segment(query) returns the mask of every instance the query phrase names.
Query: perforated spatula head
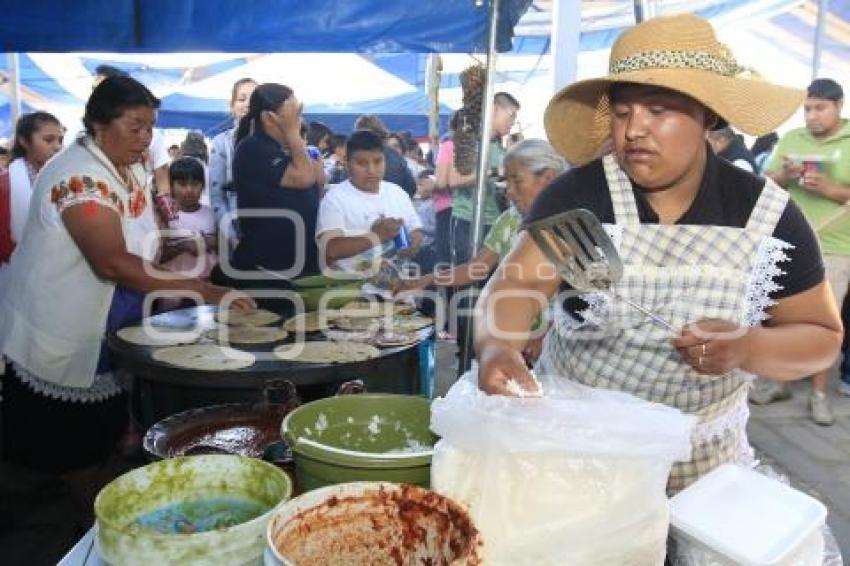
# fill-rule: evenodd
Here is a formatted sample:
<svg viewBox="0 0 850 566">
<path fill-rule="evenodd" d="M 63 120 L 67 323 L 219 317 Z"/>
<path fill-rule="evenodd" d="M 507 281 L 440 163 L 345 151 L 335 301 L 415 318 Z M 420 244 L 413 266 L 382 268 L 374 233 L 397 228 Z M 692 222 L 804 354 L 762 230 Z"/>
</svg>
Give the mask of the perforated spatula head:
<svg viewBox="0 0 850 566">
<path fill-rule="evenodd" d="M 533 222 L 528 225 L 528 231 L 549 261 L 555 266 L 561 276 L 575 289 L 584 291 L 607 290 L 622 277 L 623 265 L 615 246 L 596 216 L 586 209 L 575 209 Z"/>
</svg>

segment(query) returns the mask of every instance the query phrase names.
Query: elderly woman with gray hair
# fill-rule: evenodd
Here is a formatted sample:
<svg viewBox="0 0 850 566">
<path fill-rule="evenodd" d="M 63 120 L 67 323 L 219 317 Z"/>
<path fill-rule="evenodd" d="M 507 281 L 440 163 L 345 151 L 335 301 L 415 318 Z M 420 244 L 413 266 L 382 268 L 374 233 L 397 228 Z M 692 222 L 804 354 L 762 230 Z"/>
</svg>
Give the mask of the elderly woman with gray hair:
<svg viewBox="0 0 850 566">
<path fill-rule="evenodd" d="M 507 186 L 506 194 L 512 205 L 497 218 L 477 254 L 469 261 L 451 268 L 403 281 L 397 289 L 397 293 L 409 294 L 427 287 L 463 287 L 485 280 L 501 260 L 509 253 L 521 227 L 523 215 L 527 212 L 536 198 L 567 166 L 565 159 L 547 142 L 541 139 L 528 139 L 513 145 L 506 153 L 503 161 Z"/>
</svg>

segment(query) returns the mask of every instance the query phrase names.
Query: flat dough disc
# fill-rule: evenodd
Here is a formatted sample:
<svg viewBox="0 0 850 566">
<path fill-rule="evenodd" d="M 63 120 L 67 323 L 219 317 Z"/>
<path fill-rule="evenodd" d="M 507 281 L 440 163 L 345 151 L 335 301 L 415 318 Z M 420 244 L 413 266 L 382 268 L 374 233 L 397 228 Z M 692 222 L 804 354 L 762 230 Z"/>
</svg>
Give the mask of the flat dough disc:
<svg viewBox="0 0 850 566">
<path fill-rule="evenodd" d="M 252 353 L 212 344 L 175 346 L 156 350 L 153 354 L 154 360 L 182 368 L 209 371 L 228 371 L 240 369 L 252 366 L 255 362 L 255 357 Z"/>
<path fill-rule="evenodd" d="M 123 328 L 117 331 L 117 336 L 126 342 L 138 345 L 155 347 L 162 346 L 172 346 L 182 344 L 191 344 L 197 341 L 200 336 L 200 332 L 194 332 L 190 330 L 178 330 L 168 327 L 156 327 L 135 326 Z"/>
<path fill-rule="evenodd" d="M 334 326 L 342 330 L 351 331 L 376 333 L 381 329 L 381 321 L 373 318 L 366 318 L 356 317 L 352 318 L 346 317 L 341 317 L 333 321 Z"/>
<path fill-rule="evenodd" d="M 342 317 L 357 318 L 377 318 L 390 315 L 403 314 L 408 314 L 415 311 L 415 307 L 406 304 L 371 301 L 356 300 L 348 303 L 338 310 L 338 315 Z"/>
<path fill-rule="evenodd" d="M 384 319 L 362 318 L 353 318 L 345 317 L 334 320 L 334 324 L 338 329 L 353 331 L 369 331 L 375 333 L 380 331 L 396 333 L 404 333 L 413 332 L 433 325 L 433 318 L 415 315 L 413 316 L 395 316 L 388 320 Z"/>
<path fill-rule="evenodd" d="M 314 332 L 327 329 L 332 321 L 337 317 L 337 311 L 316 311 L 299 314 L 289 319 L 283 324 L 283 328 L 290 332 L 298 332 L 302 327 L 304 332 Z"/>
<path fill-rule="evenodd" d="M 374 336 L 370 343 L 376 346 L 385 348 L 406 346 L 417 343 L 421 340 L 416 332 L 387 332 L 385 333 L 380 333 Z"/>
<path fill-rule="evenodd" d="M 274 354 L 279 358 L 291 361 L 309 363 L 342 363 L 362 361 L 378 357 L 380 353 L 378 349 L 371 345 L 354 342 L 324 341 L 309 341 L 296 344 L 281 345 L 274 349 Z"/>
<path fill-rule="evenodd" d="M 398 316 L 393 318 L 392 325 L 386 329 L 400 333 L 416 331 L 433 325 L 434 322 L 432 318 L 415 315 L 413 316 Z"/>
<path fill-rule="evenodd" d="M 260 344 L 277 342 L 286 338 L 288 334 L 284 329 L 278 327 L 264 326 L 231 326 L 222 326 L 221 329 L 213 329 L 204 333 L 204 336 L 212 340 L 223 343 L 246 344 Z"/>
<path fill-rule="evenodd" d="M 215 317 L 217 321 L 233 326 L 263 326 L 275 323 L 281 320 L 281 316 L 268 310 L 258 309 L 252 312 L 247 312 L 232 310 L 226 312 L 226 315 L 223 311 L 216 312 Z"/>
</svg>

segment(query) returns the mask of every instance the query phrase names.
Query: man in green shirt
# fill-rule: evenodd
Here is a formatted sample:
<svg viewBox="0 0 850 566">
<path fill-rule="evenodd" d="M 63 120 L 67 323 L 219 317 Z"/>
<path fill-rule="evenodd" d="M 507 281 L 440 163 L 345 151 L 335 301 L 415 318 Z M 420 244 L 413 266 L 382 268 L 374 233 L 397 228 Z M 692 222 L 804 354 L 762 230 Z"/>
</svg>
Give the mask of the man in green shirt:
<svg viewBox="0 0 850 566">
<path fill-rule="evenodd" d="M 788 190 L 792 198 L 812 224 L 818 236 L 822 251 L 828 279 L 838 305 L 842 304 L 850 279 L 850 205 L 846 205 L 850 199 L 850 123 L 841 117 L 843 102 L 843 91 L 840 85 L 831 79 L 817 79 L 809 85 L 804 106 L 806 126 L 788 132 L 779 141 L 765 169 L 766 175 Z M 826 371 L 813 376 L 813 391 L 811 399 L 812 418 L 819 425 L 832 425 L 834 418 L 826 394 L 830 372 Z M 768 402 L 789 397 L 791 392 L 785 387 L 762 389 L 754 398 L 754 402 Z"/>
<path fill-rule="evenodd" d="M 452 193 L 452 227 L 453 265 L 466 263 L 475 253 L 471 248 L 471 241 L 474 191 L 476 182 L 476 174 L 461 175 L 452 167 L 449 177 L 449 188 Z M 520 106 L 518 101 L 511 95 L 505 92 L 499 92 L 494 95 L 494 105 L 489 135 L 491 140 L 488 158 L 488 171 L 501 170 L 505 151 L 501 139 L 508 134 L 513 126 Z M 482 214 L 483 220 L 483 236 L 487 234 L 501 212 L 498 190 L 492 181 L 488 179 Z"/>
</svg>

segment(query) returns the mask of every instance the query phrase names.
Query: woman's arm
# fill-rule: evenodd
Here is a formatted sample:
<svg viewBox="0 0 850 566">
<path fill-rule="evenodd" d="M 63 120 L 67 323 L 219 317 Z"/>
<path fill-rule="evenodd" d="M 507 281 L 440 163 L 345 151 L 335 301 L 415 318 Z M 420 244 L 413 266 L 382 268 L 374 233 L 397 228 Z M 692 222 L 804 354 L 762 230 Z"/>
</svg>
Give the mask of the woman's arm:
<svg viewBox="0 0 850 566">
<path fill-rule="evenodd" d="M 836 358 L 841 346 L 843 331 L 840 315 L 828 285 L 825 281 L 808 290 L 782 299 L 768 311 L 771 317 L 764 326 L 741 328 L 729 322 L 713 320 L 701 321 L 684 330 L 673 342 L 685 360 L 698 372 L 709 375 L 718 375 L 735 368 L 740 368 L 763 377 L 780 381 L 796 380 L 829 368 Z"/>
<path fill-rule="evenodd" d="M 531 334 L 532 323 L 560 286 L 561 280 L 551 263 L 547 260 L 527 232 L 522 232 L 510 254 L 504 259 L 485 287 L 476 306 L 481 312 L 475 316 L 475 347 L 479 361 L 478 387 L 489 393 L 512 395 L 506 387 L 507 381 L 512 378 L 522 387 L 530 391 L 536 391 L 537 387 L 527 368 L 522 354 Z"/>
<path fill-rule="evenodd" d="M 468 262 L 448 269 L 405 281 L 401 284 L 397 291 L 399 293 L 407 292 L 426 288 L 430 286 L 443 287 L 464 287 L 486 279 L 499 261 L 499 256 L 487 247 L 482 247 L 481 251 Z"/>
<path fill-rule="evenodd" d="M 209 303 L 220 303 L 231 289 L 211 285 L 197 278 L 180 277 L 175 275 L 166 279 L 155 276 L 156 271 L 162 269 L 127 251 L 119 216 L 107 207 L 98 205 L 90 206 L 86 204 L 70 206 L 63 211 L 61 217 L 70 235 L 97 276 L 128 288 L 143 292 L 162 290 L 180 291 L 198 293 Z M 233 307 L 251 310 L 257 307 L 250 297 L 240 294 L 233 302 Z"/>
</svg>

